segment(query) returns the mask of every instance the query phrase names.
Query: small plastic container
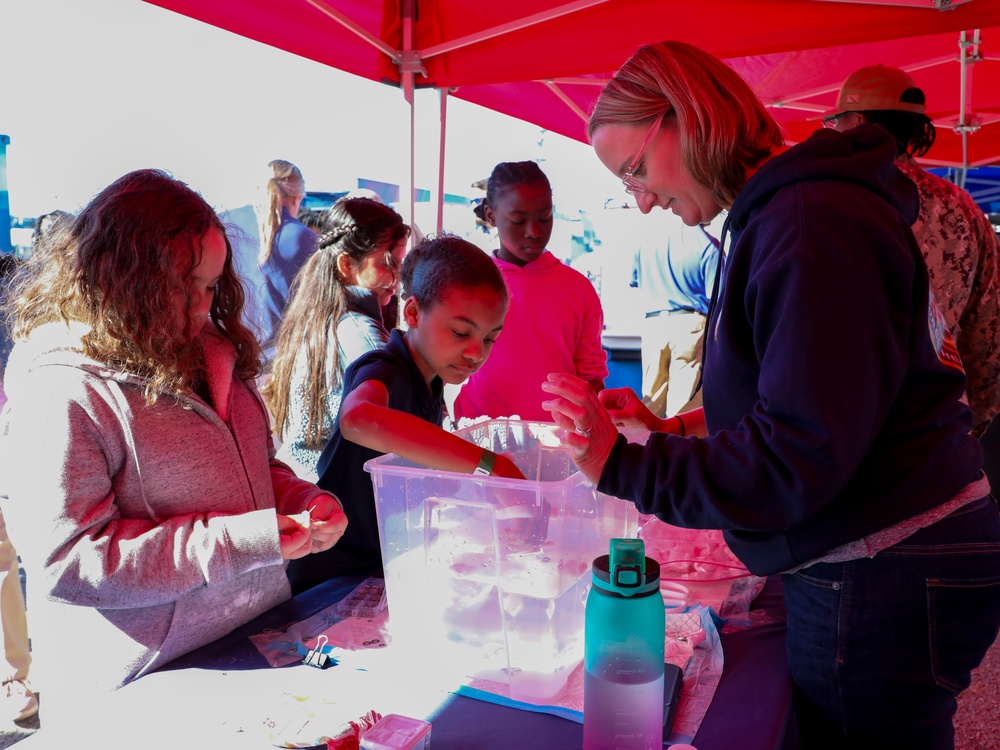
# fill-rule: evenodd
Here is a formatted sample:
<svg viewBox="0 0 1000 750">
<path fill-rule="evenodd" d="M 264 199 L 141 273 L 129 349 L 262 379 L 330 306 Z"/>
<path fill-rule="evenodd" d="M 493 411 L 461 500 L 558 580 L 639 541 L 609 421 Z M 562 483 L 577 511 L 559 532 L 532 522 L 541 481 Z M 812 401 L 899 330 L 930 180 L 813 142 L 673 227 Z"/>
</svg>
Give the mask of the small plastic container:
<svg viewBox="0 0 1000 750">
<path fill-rule="evenodd" d="M 366 579 L 337 604 L 337 611 L 341 616 L 348 617 L 352 616 L 369 619 L 374 617 L 386 608 L 386 593 L 383 579 L 371 577 Z"/>
<path fill-rule="evenodd" d="M 591 585 L 591 562 L 608 551 L 609 538 L 636 537 L 638 514 L 633 503 L 601 494 L 576 468 L 565 451 L 559 450 L 555 424 L 500 419 L 480 422 L 455 434 L 495 453 L 509 453 L 528 479 L 522 480 L 430 470 L 389 453 L 365 464 L 372 476 L 394 648 L 430 653 L 458 679 L 505 684 L 513 700 L 543 705 L 557 696 L 584 655 L 585 602 Z"/>
<path fill-rule="evenodd" d="M 430 746 L 431 724 L 425 721 L 397 714 L 386 714 L 376 724 L 364 732 L 360 741 L 360 750 L 429 750 Z"/>
</svg>

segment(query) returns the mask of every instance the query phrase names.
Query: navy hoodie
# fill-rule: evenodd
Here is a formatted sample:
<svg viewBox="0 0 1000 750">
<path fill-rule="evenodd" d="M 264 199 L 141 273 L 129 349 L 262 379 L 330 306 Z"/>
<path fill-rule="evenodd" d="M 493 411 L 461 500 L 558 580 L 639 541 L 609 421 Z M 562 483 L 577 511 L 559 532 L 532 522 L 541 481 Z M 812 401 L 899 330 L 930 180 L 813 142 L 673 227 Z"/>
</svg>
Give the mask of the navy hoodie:
<svg viewBox="0 0 1000 750">
<path fill-rule="evenodd" d="M 748 181 L 732 207 L 727 225 L 733 238 L 706 329 L 703 394 L 709 438 L 653 435 L 646 446 L 616 442 L 601 478 L 599 490 L 634 501 L 640 510 L 682 527 L 722 529 L 734 553 L 756 574 L 766 575 L 790 569 L 839 546 L 888 527 L 946 502 L 979 476 L 983 456 L 978 442 L 969 435 L 973 415 L 964 402 L 965 377 L 942 319 L 930 314 L 927 270 L 910 228 L 920 205 L 915 185 L 894 167 L 895 142 L 881 127 L 865 124 L 846 133 L 823 130 L 765 163 Z"/>
</svg>

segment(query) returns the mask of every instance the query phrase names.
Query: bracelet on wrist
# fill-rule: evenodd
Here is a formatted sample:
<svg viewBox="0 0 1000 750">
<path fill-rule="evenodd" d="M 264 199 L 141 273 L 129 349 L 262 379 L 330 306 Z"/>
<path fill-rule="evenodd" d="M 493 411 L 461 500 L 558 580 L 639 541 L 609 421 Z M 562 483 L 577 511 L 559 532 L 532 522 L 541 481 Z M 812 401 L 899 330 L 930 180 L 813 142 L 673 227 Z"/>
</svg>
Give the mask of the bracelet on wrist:
<svg viewBox="0 0 1000 750">
<path fill-rule="evenodd" d="M 484 448 L 477 467 L 474 469 L 473 474 L 488 476 L 492 474 L 496 458 L 496 454 Z"/>
</svg>

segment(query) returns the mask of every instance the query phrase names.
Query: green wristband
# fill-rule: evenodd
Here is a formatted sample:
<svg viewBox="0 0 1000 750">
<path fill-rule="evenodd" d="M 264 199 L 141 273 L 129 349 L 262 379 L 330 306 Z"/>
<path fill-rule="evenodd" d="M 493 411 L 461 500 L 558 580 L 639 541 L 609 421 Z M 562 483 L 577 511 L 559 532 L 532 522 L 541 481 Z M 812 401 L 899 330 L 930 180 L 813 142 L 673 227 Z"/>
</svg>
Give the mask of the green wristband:
<svg viewBox="0 0 1000 750">
<path fill-rule="evenodd" d="M 491 475 L 495 464 L 496 454 L 484 448 L 478 464 L 472 473 L 479 475 L 483 475 L 487 476 Z"/>
</svg>

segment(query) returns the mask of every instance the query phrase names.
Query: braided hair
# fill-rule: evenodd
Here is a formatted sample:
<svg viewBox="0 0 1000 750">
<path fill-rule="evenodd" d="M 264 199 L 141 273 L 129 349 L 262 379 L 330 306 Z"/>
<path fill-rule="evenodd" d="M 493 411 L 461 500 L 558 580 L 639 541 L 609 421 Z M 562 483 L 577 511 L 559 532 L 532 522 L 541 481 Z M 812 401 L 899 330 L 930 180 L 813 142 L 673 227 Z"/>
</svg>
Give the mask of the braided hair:
<svg viewBox="0 0 1000 750">
<path fill-rule="evenodd" d="M 487 181 L 487 194 L 485 200 L 472 210 L 485 221 L 484 207 L 488 205 L 495 208 L 498 204 L 500 198 L 509 188 L 520 185 L 544 184 L 551 191 L 551 185 L 547 177 L 535 161 L 524 161 L 520 162 L 503 162 L 496 165 Z M 476 212 L 477 207 L 480 212 Z"/>
<path fill-rule="evenodd" d="M 328 413 L 331 391 L 339 390 L 345 366 L 341 360 L 337 331 L 340 321 L 348 311 L 347 280 L 340 271 L 340 260 L 345 257 L 348 263 L 357 266 L 378 247 L 386 245 L 387 267 L 394 268 L 391 249 L 410 235 L 410 228 L 396 211 L 378 201 L 367 198 L 343 198 L 329 209 L 320 228 L 318 248 L 295 276 L 289 291 L 289 299 L 278 333 L 276 351 L 270 378 L 262 390 L 274 417 L 281 437 L 290 426 L 290 408 L 293 387 L 301 387 L 292 378 L 299 366 L 306 370 L 303 398 L 307 416 L 306 443 L 310 449 L 322 448 L 325 415 Z"/>
</svg>

